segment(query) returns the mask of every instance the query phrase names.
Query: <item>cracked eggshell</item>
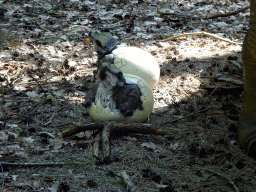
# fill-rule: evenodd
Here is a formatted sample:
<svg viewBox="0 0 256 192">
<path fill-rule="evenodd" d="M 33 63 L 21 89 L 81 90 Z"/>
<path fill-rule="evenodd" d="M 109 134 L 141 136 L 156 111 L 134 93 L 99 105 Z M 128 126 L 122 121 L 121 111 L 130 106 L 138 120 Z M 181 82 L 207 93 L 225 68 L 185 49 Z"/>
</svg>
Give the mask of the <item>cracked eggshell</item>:
<svg viewBox="0 0 256 192">
<path fill-rule="evenodd" d="M 119 111 L 115 112 L 110 111 L 110 108 L 103 108 L 100 102 L 98 100 L 96 103 L 92 103 L 91 107 L 89 109 L 89 114 L 91 118 L 95 121 L 107 121 L 111 120 L 116 121 L 121 121 L 138 122 L 142 122 L 146 121 L 153 108 L 154 101 L 153 96 L 152 90 L 151 89 L 147 82 L 140 78 L 136 76 L 129 74 L 124 74 L 125 80 L 126 78 L 127 83 L 135 83 L 139 86 L 142 96 L 141 94 L 141 99 L 143 103 L 142 106 L 143 106 L 143 110 L 135 110 L 132 116 L 126 117 L 122 115 Z"/>
<path fill-rule="evenodd" d="M 143 79 L 150 85 L 151 89 L 153 89 L 157 84 L 159 80 L 160 74 L 160 69 L 158 64 L 155 58 L 149 53 L 139 48 L 135 47 L 119 47 L 111 52 L 114 54 L 114 65 L 118 67 L 122 72 L 128 74 L 132 74 L 139 77 Z"/>
</svg>

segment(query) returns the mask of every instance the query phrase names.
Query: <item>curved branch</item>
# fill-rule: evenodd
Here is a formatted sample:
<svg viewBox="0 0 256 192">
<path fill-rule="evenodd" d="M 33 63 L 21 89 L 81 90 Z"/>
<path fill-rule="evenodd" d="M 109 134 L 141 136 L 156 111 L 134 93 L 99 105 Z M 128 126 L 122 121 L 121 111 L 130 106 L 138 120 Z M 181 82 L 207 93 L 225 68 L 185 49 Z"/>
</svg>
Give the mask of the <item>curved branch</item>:
<svg viewBox="0 0 256 192">
<path fill-rule="evenodd" d="M 199 35 L 203 35 L 211 37 L 215 39 L 217 39 L 228 43 L 242 46 L 244 44 L 242 43 L 235 42 L 225 38 L 222 38 L 216 35 L 205 32 L 196 32 L 194 33 L 187 33 L 171 37 L 166 39 L 160 40 L 158 41 L 163 42 L 170 41 L 178 38 L 186 36 Z"/>
</svg>

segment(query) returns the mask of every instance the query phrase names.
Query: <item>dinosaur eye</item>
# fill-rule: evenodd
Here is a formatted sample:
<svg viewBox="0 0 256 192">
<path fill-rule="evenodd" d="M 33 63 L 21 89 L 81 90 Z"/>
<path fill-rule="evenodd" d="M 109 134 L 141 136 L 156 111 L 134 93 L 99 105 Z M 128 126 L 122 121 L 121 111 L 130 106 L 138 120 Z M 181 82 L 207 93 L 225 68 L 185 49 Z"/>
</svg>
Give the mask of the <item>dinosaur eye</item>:
<svg viewBox="0 0 256 192">
<path fill-rule="evenodd" d="M 102 45 L 100 41 L 99 40 L 95 40 L 96 45 L 100 47 L 102 47 Z"/>
<path fill-rule="evenodd" d="M 116 75 L 119 80 L 123 75 L 122 72 L 118 72 Z"/>
</svg>

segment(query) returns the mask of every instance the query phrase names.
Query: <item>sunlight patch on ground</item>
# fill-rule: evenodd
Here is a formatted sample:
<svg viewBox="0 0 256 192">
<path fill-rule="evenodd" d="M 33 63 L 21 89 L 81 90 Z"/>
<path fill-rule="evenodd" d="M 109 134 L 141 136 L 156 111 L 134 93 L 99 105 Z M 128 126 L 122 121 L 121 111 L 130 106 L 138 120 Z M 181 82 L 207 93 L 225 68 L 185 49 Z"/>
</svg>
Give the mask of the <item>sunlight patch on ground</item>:
<svg viewBox="0 0 256 192">
<path fill-rule="evenodd" d="M 164 107 L 165 106 L 179 102 L 190 96 L 195 93 L 200 92 L 200 88 L 201 82 L 198 78 L 198 75 L 187 73 L 189 74 L 184 74 L 176 77 L 174 78 L 168 78 L 167 81 L 160 81 L 153 93 L 154 95 L 155 103 L 154 108 Z"/>
<path fill-rule="evenodd" d="M 183 38 L 179 38 L 173 41 L 165 42 L 158 42 L 159 46 L 158 49 L 154 46 L 146 46 L 145 49 L 152 51 L 161 50 L 162 56 L 166 56 L 166 54 L 169 54 L 173 56 L 171 57 L 176 57 L 176 54 L 178 60 L 183 58 L 194 59 L 204 59 L 210 57 L 227 55 L 226 54 L 232 52 L 239 52 L 242 50 L 242 46 L 238 45 L 231 45 L 228 43 L 213 39 L 200 37 L 195 37 L 191 38 L 189 37 L 185 37 Z"/>
</svg>

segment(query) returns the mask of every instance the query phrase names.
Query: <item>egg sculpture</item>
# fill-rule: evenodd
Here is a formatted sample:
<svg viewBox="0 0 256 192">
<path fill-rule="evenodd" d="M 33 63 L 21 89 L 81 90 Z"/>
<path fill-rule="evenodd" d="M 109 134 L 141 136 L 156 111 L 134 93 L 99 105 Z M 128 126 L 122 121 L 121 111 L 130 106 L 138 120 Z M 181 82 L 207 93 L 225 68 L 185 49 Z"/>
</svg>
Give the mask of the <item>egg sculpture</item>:
<svg viewBox="0 0 256 192">
<path fill-rule="evenodd" d="M 111 69 L 108 69 L 109 73 L 99 74 L 100 78 L 98 87 L 96 93 L 94 102 L 91 103 L 89 110 L 89 114 L 91 118 L 95 121 L 107 121 L 111 120 L 116 121 L 141 122 L 145 122 L 148 118 L 153 108 L 154 100 L 152 91 L 150 87 L 146 81 L 139 77 L 134 75 L 128 74 L 122 74 L 122 76 L 117 72 Z M 115 87 L 126 86 L 130 87 L 130 85 L 135 86 L 139 88 L 139 93 L 135 96 L 140 98 L 139 102 L 136 101 L 139 99 L 135 99 L 134 95 L 129 94 L 125 95 L 122 95 L 122 97 L 131 97 L 126 99 L 131 103 L 129 104 L 134 104 L 133 101 L 138 103 L 138 107 L 135 107 L 135 110 L 132 111 L 132 113 L 125 113 L 120 111 L 120 105 L 115 101 L 116 93 L 112 92 L 117 88 Z M 115 77 L 109 77 L 113 75 Z M 126 83 L 122 83 L 121 80 L 124 82 Z M 117 67 L 113 65 L 115 68 Z M 129 106 L 126 107 L 129 108 Z"/>
<path fill-rule="evenodd" d="M 157 84 L 159 80 L 160 76 L 160 69 L 158 64 L 155 58 L 151 54 L 147 52 L 142 49 L 135 47 L 130 47 L 118 46 L 118 41 L 108 32 L 104 32 L 100 33 L 96 32 L 90 32 L 89 35 L 94 45 L 94 48 L 98 55 L 98 60 L 97 64 L 99 69 L 101 67 L 102 63 L 107 62 L 113 64 L 121 70 L 125 74 L 130 74 L 134 75 L 143 79 L 147 82 L 152 90 Z"/>
</svg>

